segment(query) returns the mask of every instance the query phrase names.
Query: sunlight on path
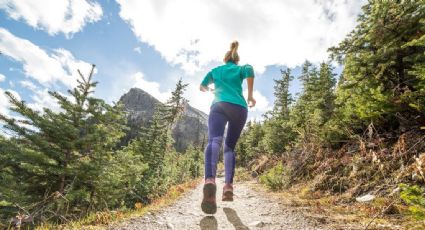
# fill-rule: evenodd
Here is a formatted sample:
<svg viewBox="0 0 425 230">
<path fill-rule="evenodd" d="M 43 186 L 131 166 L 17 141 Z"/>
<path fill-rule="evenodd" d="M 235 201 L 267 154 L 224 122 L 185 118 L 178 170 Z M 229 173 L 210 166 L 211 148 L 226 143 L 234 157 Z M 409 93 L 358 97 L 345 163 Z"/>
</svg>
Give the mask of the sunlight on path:
<svg viewBox="0 0 425 230">
<path fill-rule="evenodd" d="M 252 190 L 249 186 L 249 182 L 234 185 L 235 193 L 235 202 L 221 202 L 221 194 L 223 183 L 223 178 L 218 178 L 218 187 L 217 191 L 218 205 L 217 213 L 214 215 L 206 215 L 201 211 L 200 204 L 202 197 L 202 183 L 194 190 L 190 192 L 174 204 L 157 213 L 151 213 L 142 217 L 132 219 L 117 226 L 112 227 L 109 229 L 125 229 L 129 230 L 142 229 L 218 229 L 236 229 L 240 230 L 247 229 L 329 229 L 320 226 L 316 221 L 306 218 L 301 214 L 290 208 L 285 208 L 276 198 L 263 197 L 262 194 Z"/>
</svg>

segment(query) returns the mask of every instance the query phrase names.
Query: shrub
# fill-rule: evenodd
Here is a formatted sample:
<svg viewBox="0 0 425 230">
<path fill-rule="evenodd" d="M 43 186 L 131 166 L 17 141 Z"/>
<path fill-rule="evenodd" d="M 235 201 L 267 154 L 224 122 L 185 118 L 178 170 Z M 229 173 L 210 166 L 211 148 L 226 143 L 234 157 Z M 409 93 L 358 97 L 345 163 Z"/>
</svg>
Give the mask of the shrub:
<svg viewBox="0 0 425 230">
<path fill-rule="evenodd" d="M 259 179 L 261 183 L 265 184 L 266 186 L 272 190 L 278 190 L 283 188 L 289 184 L 288 181 L 288 171 L 284 169 L 283 165 L 281 162 L 266 172 L 262 175 L 261 175 Z"/>
<path fill-rule="evenodd" d="M 405 184 L 401 184 L 400 187 L 401 190 L 400 195 L 401 199 L 410 207 L 408 209 L 411 215 L 416 219 L 421 220 L 425 219 L 425 204 L 424 189 L 418 186 L 419 185 L 409 186 Z"/>
</svg>

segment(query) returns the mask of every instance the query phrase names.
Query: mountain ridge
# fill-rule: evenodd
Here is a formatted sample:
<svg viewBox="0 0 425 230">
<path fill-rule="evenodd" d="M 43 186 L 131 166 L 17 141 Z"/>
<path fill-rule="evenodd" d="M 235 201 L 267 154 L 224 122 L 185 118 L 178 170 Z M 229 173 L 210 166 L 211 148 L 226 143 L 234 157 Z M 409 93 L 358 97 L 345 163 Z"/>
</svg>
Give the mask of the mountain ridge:
<svg viewBox="0 0 425 230">
<path fill-rule="evenodd" d="M 206 142 L 207 134 L 207 127 L 208 115 L 198 109 L 194 108 L 187 102 L 185 102 L 182 116 L 172 127 L 172 135 L 175 141 L 174 146 L 179 153 L 187 149 L 191 145 L 199 146 L 203 148 Z M 122 95 L 118 101 L 124 104 L 124 109 L 127 113 L 127 118 L 130 129 L 123 141 L 124 145 L 134 138 L 138 136 L 141 126 L 148 127 L 150 121 L 154 113 L 156 103 L 164 104 L 141 88 L 131 88 L 128 92 Z"/>
</svg>

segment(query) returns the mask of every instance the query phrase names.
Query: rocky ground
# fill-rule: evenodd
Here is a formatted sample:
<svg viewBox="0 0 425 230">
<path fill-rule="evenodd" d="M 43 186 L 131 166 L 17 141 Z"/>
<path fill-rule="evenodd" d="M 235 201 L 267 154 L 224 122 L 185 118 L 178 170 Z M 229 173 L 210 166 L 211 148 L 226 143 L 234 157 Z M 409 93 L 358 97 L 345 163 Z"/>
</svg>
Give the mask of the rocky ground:
<svg viewBox="0 0 425 230">
<path fill-rule="evenodd" d="M 146 215 L 128 220 L 122 223 L 111 225 L 107 229 L 124 229 L 128 230 L 145 229 L 249 229 L 355 229 L 364 229 L 364 226 L 343 225 L 328 221 L 326 217 L 322 216 L 317 216 L 305 215 L 306 211 L 301 207 L 293 207 L 286 202 L 261 188 L 255 181 L 239 182 L 234 186 L 235 194 L 235 202 L 224 202 L 218 201 L 218 212 L 214 215 L 206 215 L 201 211 L 200 204 L 202 197 L 202 184 L 199 184 L 196 189 L 185 194 L 182 198 L 172 205 L 154 213 L 151 212 Z M 218 178 L 218 191 L 221 191 L 223 183 L 223 178 Z M 217 193 L 219 199 L 221 193 Z"/>
</svg>

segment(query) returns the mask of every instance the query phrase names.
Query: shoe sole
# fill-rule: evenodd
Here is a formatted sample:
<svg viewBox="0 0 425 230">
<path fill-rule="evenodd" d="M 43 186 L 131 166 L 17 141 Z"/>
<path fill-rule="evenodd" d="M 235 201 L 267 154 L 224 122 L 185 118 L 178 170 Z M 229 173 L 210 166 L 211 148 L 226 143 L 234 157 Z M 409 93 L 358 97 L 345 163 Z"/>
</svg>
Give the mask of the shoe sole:
<svg viewBox="0 0 425 230">
<path fill-rule="evenodd" d="M 222 201 L 233 201 L 233 192 L 231 191 L 227 191 L 223 193 Z"/>
<path fill-rule="evenodd" d="M 204 198 L 201 204 L 201 208 L 204 213 L 209 214 L 215 214 L 217 210 L 217 207 L 216 202 L 205 200 L 205 198 L 208 198 L 215 197 L 216 193 L 216 185 L 214 184 L 205 184 L 203 188 L 203 194 Z"/>
</svg>

